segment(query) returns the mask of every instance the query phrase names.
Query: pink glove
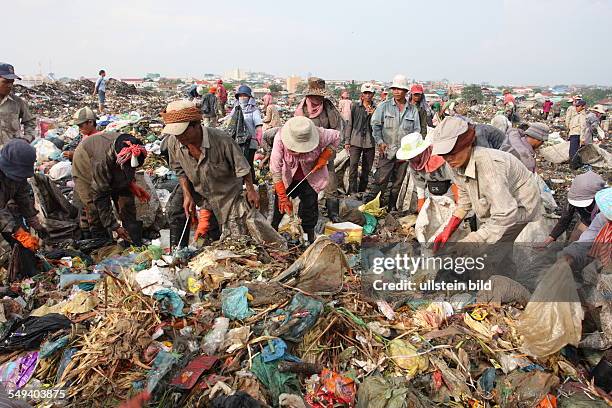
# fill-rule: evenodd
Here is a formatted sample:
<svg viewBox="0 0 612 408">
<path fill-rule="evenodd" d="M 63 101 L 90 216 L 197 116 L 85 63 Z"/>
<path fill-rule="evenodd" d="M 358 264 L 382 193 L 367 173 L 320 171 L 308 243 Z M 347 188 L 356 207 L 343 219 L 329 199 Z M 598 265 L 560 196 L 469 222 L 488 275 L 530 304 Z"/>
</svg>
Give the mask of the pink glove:
<svg viewBox="0 0 612 408">
<path fill-rule="evenodd" d="M 261 126 L 258 126 L 256 129 L 256 135 L 255 135 L 258 145 L 260 146 L 262 145 L 263 135 L 263 131 Z"/>
</svg>

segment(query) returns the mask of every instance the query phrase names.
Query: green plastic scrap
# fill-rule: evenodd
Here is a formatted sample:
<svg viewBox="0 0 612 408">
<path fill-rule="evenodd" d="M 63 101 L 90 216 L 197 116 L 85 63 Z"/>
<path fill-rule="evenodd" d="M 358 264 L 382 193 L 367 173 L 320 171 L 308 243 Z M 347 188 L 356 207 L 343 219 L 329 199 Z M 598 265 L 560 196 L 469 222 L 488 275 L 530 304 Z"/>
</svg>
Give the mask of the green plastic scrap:
<svg viewBox="0 0 612 408">
<path fill-rule="evenodd" d="M 301 395 L 300 384 L 296 374 L 292 373 L 283 373 L 278 370 L 278 365 L 281 360 L 272 361 L 268 363 L 264 363 L 260 354 L 253 358 L 251 370 L 262 384 L 268 389 L 274 402 L 274 406 L 278 406 L 278 400 L 280 395 L 285 393 Z"/>
<path fill-rule="evenodd" d="M 363 227 L 363 231 L 365 235 L 372 235 L 374 232 L 377 226 L 378 222 L 375 216 L 372 215 L 368 213 L 364 212 L 363 214 L 365 218 L 366 222 L 364 226 Z"/>
</svg>

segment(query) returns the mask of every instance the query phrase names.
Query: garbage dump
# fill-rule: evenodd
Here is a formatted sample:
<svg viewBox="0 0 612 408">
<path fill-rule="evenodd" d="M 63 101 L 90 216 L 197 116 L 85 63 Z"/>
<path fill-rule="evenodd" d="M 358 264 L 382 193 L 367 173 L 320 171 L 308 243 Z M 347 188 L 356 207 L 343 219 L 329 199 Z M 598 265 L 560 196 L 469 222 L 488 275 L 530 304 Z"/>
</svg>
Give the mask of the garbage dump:
<svg viewBox="0 0 612 408">
<path fill-rule="evenodd" d="M 592 265 L 590 281 L 561 260 L 550 261 L 536 280 L 508 274 L 504 262 L 477 287 L 461 286 L 467 274 L 441 291 L 427 289 L 444 282 L 448 267 L 422 267 L 415 271 L 385 266 L 383 274 L 372 268 L 380 258 L 391 259 L 406 253 L 416 258 L 433 256 L 431 246 L 458 207 L 449 196 L 431 196 L 416 215 L 408 201 L 399 211 L 381 206 L 381 194 L 372 201 L 341 198 L 339 222 L 329 220 L 330 213 L 321 210 L 316 240 L 307 246 L 299 220 L 285 216 L 278 233 L 256 228 L 266 240 L 253 235 L 198 242 L 185 224 L 178 227 L 190 245 L 180 248 L 170 242 L 172 223 L 167 212 L 180 181 L 162 148 L 162 113 L 168 102 L 183 96 L 176 93 L 144 92 L 119 81 L 108 82 L 107 112 L 96 117 L 98 130 L 118 132 L 137 138 L 147 151 L 143 166 L 136 171 L 136 183 L 151 199 L 136 203 L 143 234 L 140 247 L 123 240 L 95 240 L 81 234 L 84 204 L 76 195 L 70 162 L 63 154 L 82 137 L 71 121 L 76 110 L 85 107 L 96 109 L 92 80 L 77 80 L 14 88 L 39 118 L 38 137 L 32 144 L 36 151 L 36 174 L 30 181 L 39 217 L 49 236 L 33 260 L 42 272 L 32 275 L 14 271 L 22 255 L 13 250 L 8 268 L 1 268 L 4 284 L 0 301 L 0 378 L 9 395 L 21 395 L 34 406 L 105 407 L 140 398 L 149 406 L 170 407 L 423 407 L 446 406 L 480 408 L 528 406 L 537 408 L 611 405 L 612 317 L 610 306 L 610 266 Z M 565 207 L 567 191 L 576 173 L 563 149 L 554 150 L 568 134 L 560 122 L 558 138 L 551 138 L 536 156 L 540 189 L 545 203 L 541 214 L 556 221 Z M 583 151 L 581 166 L 597 167 L 605 181 L 612 180 L 609 137 Z M 476 123 L 489 123 L 499 110 L 493 105 L 473 105 L 464 114 Z M 275 186 L 266 166 L 257 169 L 260 196 L 266 199 Z M 283 124 L 292 116 L 301 98 L 281 98 Z M 372 291 L 373 286 L 402 282 L 426 289 Z M 519 114 L 525 122 L 537 121 L 530 106 L 519 105 Z M 469 237 L 472 231 L 467 221 L 460 226 L 455 239 Z M 546 223 L 525 232 L 534 245 L 536 232 Z M 273 200 L 262 217 L 273 215 Z"/>
</svg>

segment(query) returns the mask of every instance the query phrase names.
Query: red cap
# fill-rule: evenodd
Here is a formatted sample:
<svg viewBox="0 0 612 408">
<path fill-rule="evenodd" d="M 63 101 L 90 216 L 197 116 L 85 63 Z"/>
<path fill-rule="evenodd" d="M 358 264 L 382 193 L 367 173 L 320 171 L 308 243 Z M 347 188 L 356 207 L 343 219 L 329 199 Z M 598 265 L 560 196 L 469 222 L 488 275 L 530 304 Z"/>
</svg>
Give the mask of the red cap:
<svg viewBox="0 0 612 408">
<path fill-rule="evenodd" d="M 411 86 L 410 93 L 413 94 L 418 93 L 423 94 L 424 92 L 423 86 L 419 84 L 414 84 Z"/>
</svg>

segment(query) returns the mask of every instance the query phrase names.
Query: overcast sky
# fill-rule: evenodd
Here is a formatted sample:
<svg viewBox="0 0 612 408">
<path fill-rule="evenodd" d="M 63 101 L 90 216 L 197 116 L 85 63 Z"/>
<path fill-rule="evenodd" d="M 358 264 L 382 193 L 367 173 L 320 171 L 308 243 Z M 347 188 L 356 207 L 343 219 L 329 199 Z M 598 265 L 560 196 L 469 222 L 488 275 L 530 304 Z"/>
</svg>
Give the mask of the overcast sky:
<svg viewBox="0 0 612 408">
<path fill-rule="evenodd" d="M 432 0 L 422 1 L 394 0 L 311 0 L 307 1 L 267 0 L 172 1 L 120 0 L 82 1 L 18 0 L 3 12 L 13 14 L 2 19 L 5 38 L 0 44 L 0 59 L 14 64 L 17 73 L 34 74 L 51 70 L 60 76 L 96 76 L 99 68 L 105 68 L 111 77 L 141 77 L 148 72 L 157 72 L 165 76 L 200 76 L 205 73 L 221 73 L 237 67 L 252 71 L 263 71 L 282 76 L 311 74 L 331 79 L 388 80 L 397 72 L 421 80 L 446 78 L 456 82 L 489 82 L 495 84 L 591 84 L 612 85 L 612 54 L 609 49 L 612 36 L 612 0 Z"/>
</svg>

